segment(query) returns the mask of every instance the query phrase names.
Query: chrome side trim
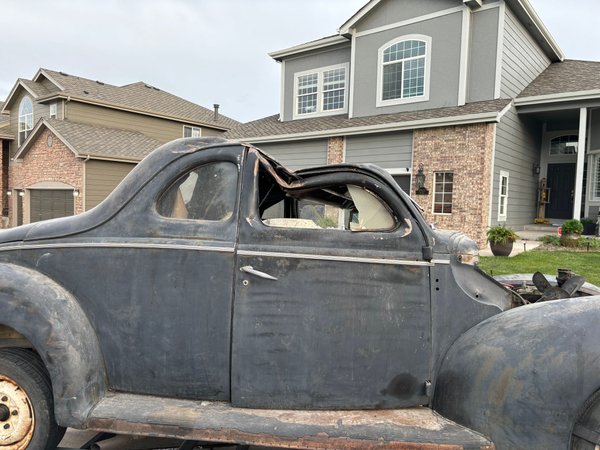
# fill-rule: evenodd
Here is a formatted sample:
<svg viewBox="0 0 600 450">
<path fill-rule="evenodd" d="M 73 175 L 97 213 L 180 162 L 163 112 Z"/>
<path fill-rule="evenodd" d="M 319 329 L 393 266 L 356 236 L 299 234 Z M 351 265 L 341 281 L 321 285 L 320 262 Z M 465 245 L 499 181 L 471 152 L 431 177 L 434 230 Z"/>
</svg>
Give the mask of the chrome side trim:
<svg viewBox="0 0 600 450">
<path fill-rule="evenodd" d="M 238 255 L 247 256 L 263 256 L 268 257 L 291 258 L 314 260 L 319 260 L 345 262 L 391 265 L 412 266 L 435 266 L 434 262 L 391 259 L 360 257 L 320 255 L 297 253 L 271 252 L 244 250 L 238 250 Z M 445 263 L 441 261 L 437 263 Z"/>
<path fill-rule="evenodd" d="M 432 264 L 436 265 L 448 265 L 450 264 L 450 260 L 437 259 L 433 259 L 431 262 Z"/>
<path fill-rule="evenodd" d="M 23 250 L 53 249 L 58 248 L 127 248 L 150 249 L 192 250 L 197 251 L 217 252 L 226 253 L 235 253 L 234 247 L 197 246 L 192 245 L 141 243 L 56 243 L 54 244 L 26 244 L 10 246 L 0 246 L 0 252 L 4 251 Z"/>
</svg>

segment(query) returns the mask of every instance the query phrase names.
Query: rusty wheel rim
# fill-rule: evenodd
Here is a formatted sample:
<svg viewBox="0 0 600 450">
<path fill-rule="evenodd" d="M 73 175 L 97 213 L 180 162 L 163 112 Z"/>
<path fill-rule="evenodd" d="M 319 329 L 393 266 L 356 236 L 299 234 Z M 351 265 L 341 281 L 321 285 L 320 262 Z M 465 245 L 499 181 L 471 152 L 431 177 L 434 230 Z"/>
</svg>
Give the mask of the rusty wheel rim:
<svg viewBox="0 0 600 450">
<path fill-rule="evenodd" d="M 25 450 L 33 437 L 34 427 L 34 415 L 32 406 L 29 397 L 21 387 L 13 380 L 7 377 L 0 375 L 0 450 Z"/>
</svg>

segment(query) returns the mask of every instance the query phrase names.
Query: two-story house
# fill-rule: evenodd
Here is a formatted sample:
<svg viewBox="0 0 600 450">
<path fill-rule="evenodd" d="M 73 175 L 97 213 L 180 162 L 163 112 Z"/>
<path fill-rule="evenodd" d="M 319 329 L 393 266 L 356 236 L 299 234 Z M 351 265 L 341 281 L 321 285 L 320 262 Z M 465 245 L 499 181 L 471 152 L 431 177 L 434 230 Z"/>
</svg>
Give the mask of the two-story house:
<svg viewBox="0 0 600 450">
<path fill-rule="evenodd" d="M 371 0 L 341 26 L 335 35 L 269 54 L 281 65 L 281 113 L 234 128 L 224 136 L 251 142 L 292 167 L 334 163 L 376 163 L 388 170 L 425 210 L 427 219 L 441 227 L 462 230 L 484 244 L 486 227 L 500 223 L 519 228 L 534 221 L 535 217 L 544 217 L 553 222 L 584 215 L 597 215 L 600 204 L 600 94 L 600 63 L 567 60 L 528 0 Z"/>
<path fill-rule="evenodd" d="M 80 213 L 93 207 L 103 200 L 135 165 L 145 156 L 163 143 L 180 137 L 220 135 L 239 123 L 218 113 L 218 108 L 210 110 L 142 82 L 119 86 L 41 68 L 31 80 L 19 79 L 0 108 L 0 130 L 2 189 L 1 197 L 4 225 L 14 225 Z"/>
</svg>

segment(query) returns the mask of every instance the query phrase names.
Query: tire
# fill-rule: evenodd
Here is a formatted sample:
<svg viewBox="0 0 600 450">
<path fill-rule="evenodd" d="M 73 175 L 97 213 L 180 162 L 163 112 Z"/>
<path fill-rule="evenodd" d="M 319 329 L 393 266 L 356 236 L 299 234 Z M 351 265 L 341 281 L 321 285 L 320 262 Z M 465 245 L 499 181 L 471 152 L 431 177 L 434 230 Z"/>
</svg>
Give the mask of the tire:
<svg viewBox="0 0 600 450">
<path fill-rule="evenodd" d="M 571 450 L 594 450 L 600 443 L 600 391 L 598 391 L 587 400 L 582 409 L 582 412 L 574 425 L 571 437 Z"/>
<path fill-rule="evenodd" d="M 51 384 L 49 375 L 42 361 L 33 351 L 17 348 L 0 349 L 0 450 L 7 448 L 11 450 L 55 450 L 66 430 L 57 425 L 54 415 L 54 407 Z"/>
</svg>

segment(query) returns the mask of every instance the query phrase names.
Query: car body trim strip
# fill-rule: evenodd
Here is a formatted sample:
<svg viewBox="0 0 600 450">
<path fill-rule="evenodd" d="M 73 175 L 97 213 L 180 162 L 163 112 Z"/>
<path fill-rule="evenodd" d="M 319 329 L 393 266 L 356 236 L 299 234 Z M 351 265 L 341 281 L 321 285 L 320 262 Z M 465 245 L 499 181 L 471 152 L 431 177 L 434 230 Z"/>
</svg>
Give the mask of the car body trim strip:
<svg viewBox="0 0 600 450">
<path fill-rule="evenodd" d="M 365 263 L 393 265 L 416 266 L 432 266 L 436 264 L 432 262 L 409 260 L 388 259 L 378 258 L 341 256 L 308 254 L 298 253 L 276 252 L 242 250 L 238 250 L 238 255 L 247 256 L 264 256 L 269 257 L 292 258 L 302 259 L 321 260 L 345 262 Z M 436 263 L 445 263 L 445 261 L 436 261 Z"/>
<path fill-rule="evenodd" d="M 199 251 L 233 253 L 236 251 L 233 247 L 200 246 L 180 244 L 139 243 L 111 243 L 103 242 L 101 243 L 63 243 L 41 244 L 26 244 L 0 247 L 0 251 L 25 250 L 50 249 L 55 248 L 129 248 L 152 249 L 192 250 Z"/>
</svg>

